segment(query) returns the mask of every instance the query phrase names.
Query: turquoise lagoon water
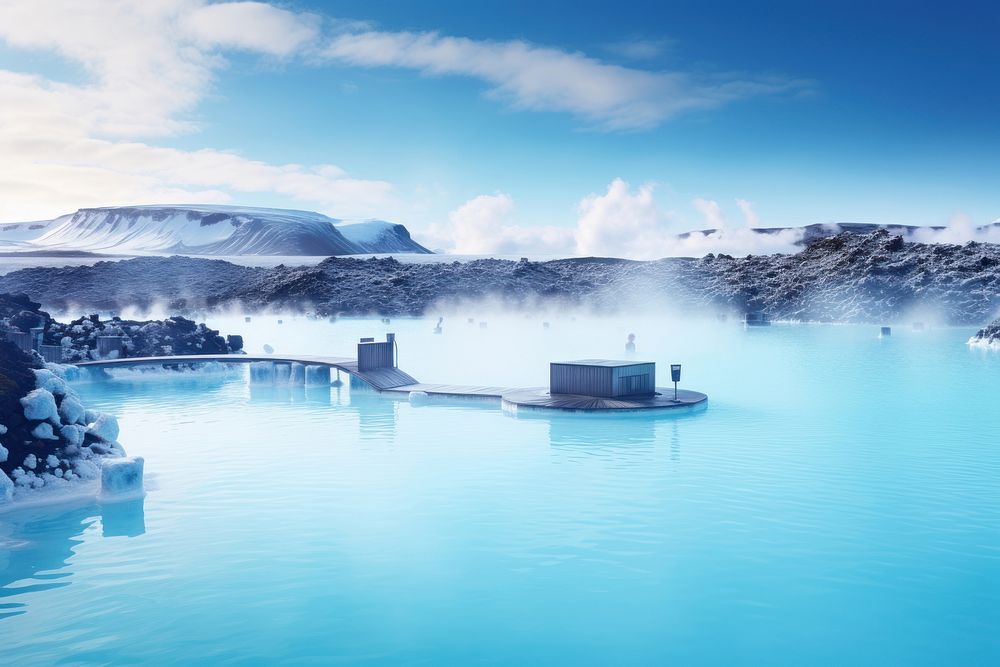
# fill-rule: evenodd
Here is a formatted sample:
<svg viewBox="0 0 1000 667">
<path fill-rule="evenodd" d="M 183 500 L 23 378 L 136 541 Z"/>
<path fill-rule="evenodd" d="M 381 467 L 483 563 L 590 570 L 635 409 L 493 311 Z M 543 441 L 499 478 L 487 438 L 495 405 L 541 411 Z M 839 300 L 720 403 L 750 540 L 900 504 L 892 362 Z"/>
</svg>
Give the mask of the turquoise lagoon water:
<svg viewBox="0 0 1000 667">
<path fill-rule="evenodd" d="M 782 326 L 746 331 L 732 324 L 650 320 L 633 322 L 642 358 L 684 363 L 684 385 L 710 393 L 708 410 L 681 417 L 596 419 L 562 416 L 518 420 L 479 403 L 411 404 L 348 388 L 300 389 L 248 386 L 242 373 L 125 376 L 77 387 L 89 403 L 120 415 L 125 449 L 146 458 L 148 495 L 140 501 L 104 505 L 88 501 L 0 514 L 0 629 L 4 664 L 158 664 L 277 663 L 573 665 L 666 664 L 997 665 L 1000 654 L 1000 355 L 967 348 L 968 329 L 897 330 L 891 339 L 878 340 L 876 327 Z M 537 319 L 495 319 L 484 331 L 460 318 L 435 337 L 427 320 L 322 322 L 239 317 L 214 322 L 228 331 L 245 331 L 251 351 L 268 341 L 281 352 L 348 353 L 357 335 L 400 334 L 401 366 L 424 381 L 543 385 L 549 359 L 616 355 L 628 331 L 611 320 L 557 320 L 545 331 Z"/>
</svg>

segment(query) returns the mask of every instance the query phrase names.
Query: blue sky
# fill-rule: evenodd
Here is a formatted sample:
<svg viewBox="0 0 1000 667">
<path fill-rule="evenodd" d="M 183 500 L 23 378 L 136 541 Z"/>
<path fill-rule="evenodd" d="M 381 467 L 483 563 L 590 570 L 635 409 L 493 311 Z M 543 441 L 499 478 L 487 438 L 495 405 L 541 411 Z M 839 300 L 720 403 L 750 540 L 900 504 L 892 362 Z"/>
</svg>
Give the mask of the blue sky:
<svg viewBox="0 0 1000 667">
<path fill-rule="evenodd" d="M 49 0 L 0 6 L 0 70 L 9 76 L 0 94 L 16 94 L 26 108 L 43 93 L 60 110 L 80 102 L 84 141 L 70 156 L 25 145 L 26 132 L 50 133 L 44 125 L 23 124 L 16 147 L 31 169 L 0 173 L 0 193 L 40 191 L 0 212 L 4 219 L 47 216 L 69 206 L 129 203 L 154 197 L 307 208 L 339 217 L 378 217 L 396 220 L 444 245 L 455 234 L 504 236 L 506 250 L 533 244 L 531 230 L 579 228 L 586 216 L 612 247 L 614 225 L 676 231 L 754 220 L 767 227 L 843 220 L 942 225 L 959 216 L 980 225 L 999 218 L 1000 12 L 997 4 L 956 2 L 931 8 L 903 2 L 765 3 L 447 2 L 290 2 L 270 6 L 227 2 L 226 14 L 205 12 L 205 2 L 179 0 L 169 13 L 133 18 L 127 4 L 85 11 Z M 217 150 L 279 170 L 233 165 L 225 179 L 220 166 L 206 164 L 197 179 L 183 173 L 186 156 Z M 159 45 L 136 38 L 110 54 L 103 30 L 162 25 Z M 25 171 L 49 179 L 52 164 L 70 165 L 53 177 L 87 183 L 87 189 L 60 188 L 59 196 L 25 185 Z M 148 149 L 174 149 L 170 155 L 120 157 L 138 142 Z M 288 164 L 304 166 L 292 184 L 279 171 Z M 173 58 L 145 54 L 146 50 L 176 48 Z M 613 201 L 616 178 L 628 184 Z M 96 88 L 103 101 L 82 102 Z M 332 177 L 337 195 L 322 194 Z M 146 80 L 164 78 L 163 91 Z"/>
</svg>

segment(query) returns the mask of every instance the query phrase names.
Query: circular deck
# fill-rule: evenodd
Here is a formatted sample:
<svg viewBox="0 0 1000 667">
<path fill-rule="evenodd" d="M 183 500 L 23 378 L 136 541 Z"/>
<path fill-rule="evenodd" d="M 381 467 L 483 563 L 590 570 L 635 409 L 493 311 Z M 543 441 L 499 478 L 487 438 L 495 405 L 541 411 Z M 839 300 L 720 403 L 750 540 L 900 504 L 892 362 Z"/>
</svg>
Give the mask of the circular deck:
<svg viewBox="0 0 1000 667">
<path fill-rule="evenodd" d="M 676 410 L 702 405 L 707 401 L 707 395 L 701 392 L 679 389 L 675 401 L 673 388 L 657 388 L 658 394 L 650 397 L 607 398 L 569 394 L 550 394 L 547 388 L 532 388 L 511 390 L 502 394 L 502 406 L 505 411 L 515 413 L 519 411 L 550 410 L 569 412 L 608 413 L 617 413 Z"/>
</svg>

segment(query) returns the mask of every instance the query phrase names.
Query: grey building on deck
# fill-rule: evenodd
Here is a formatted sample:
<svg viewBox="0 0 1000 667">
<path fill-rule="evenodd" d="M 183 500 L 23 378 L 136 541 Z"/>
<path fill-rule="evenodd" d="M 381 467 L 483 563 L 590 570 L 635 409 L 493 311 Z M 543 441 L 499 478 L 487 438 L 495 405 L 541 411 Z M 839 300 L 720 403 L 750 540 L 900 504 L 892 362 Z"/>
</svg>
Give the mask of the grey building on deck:
<svg viewBox="0 0 1000 667">
<path fill-rule="evenodd" d="M 551 394 L 571 394 L 607 398 L 650 396 L 655 393 L 655 362 L 644 362 L 591 359 L 562 362 L 554 362 L 550 364 L 550 385 L 549 390 Z"/>
</svg>

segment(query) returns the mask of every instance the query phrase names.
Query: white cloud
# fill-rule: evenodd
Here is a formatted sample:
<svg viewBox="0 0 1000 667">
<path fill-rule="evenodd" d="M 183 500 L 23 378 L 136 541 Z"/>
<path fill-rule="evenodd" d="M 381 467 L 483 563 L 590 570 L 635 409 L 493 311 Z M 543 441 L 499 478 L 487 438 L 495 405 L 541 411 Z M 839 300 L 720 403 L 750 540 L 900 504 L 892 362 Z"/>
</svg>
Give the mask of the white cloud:
<svg viewBox="0 0 1000 667">
<path fill-rule="evenodd" d="M 522 41 L 491 41 L 445 36 L 430 32 L 389 32 L 369 30 L 333 36 L 324 53 L 327 58 L 355 66 L 408 68 L 433 76 L 456 75 L 477 78 L 492 86 L 489 94 L 508 102 L 514 109 L 571 112 L 606 129 L 640 129 L 653 127 L 684 111 L 714 108 L 741 98 L 800 90 L 805 82 L 773 77 L 740 78 L 736 77 L 700 78 L 685 72 L 646 71 L 606 63 L 577 52 L 567 52 Z"/>
<path fill-rule="evenodd" d="M 206 4 L 200 0 L 158 0 L 151 2 L 108 0 L 96 3 L 73 0 L 0 0 L 0 39 L 16 48 L 52 51 L 83 68 L 85 81 L 78 83 L 43 81 L 45 90 L 60 97 L 60 107 L 92 132 L 104 136 L 131 137 L 167 135 L 195 129 L 193 123 L 178 116 L 191 110 L 209 89 L 215 71 L 226 63 L 216 51 L 220 48 L 238 48 L 270 55 L 285 55 L 317 35 L 316 18 L 310 15 L 299 15 L 261 3 L 247 2 Z"/>
<path fill-rule="evenodd" d="M 291 58 L 318 45 L 324 25 L 329 36 L 322 52 L 328 60 L 368 67 L 387 66 L 408 68 L 430 75 L 466 75 L 488 83 L 491 94 L 519 109 L 569 112 L 607 129 L 650 128 L 683 111 L 715 107 L 740 98 L 800 89 L 803 82 L 775 78 L 699 77 L 683 72 L 649 71 L 609 64 L 582 54 L 518 41 L 482 41 L 427 33 L 379 32 L 366 23 L 327 20 L 260 2 L 209 2 L 205 0 L 104 0 L 98 3 L 75 0 L 0 0 L 0 40 L 11 47 L 57 54 L 77 68 L 67 81 L 0 69 L 0 221 L 47 217 L 83 206 L 140 203 L 229 201 L 245 193 L 281 195 L 347 218 L 383 214 L 392 188 L 386 181 L 354 179 L 337 165 L 268 164 L 224 149 L 183 150 L 152 144 L 155 138 L 197 131 L 196 107 L 210 92 L 217 73 L 228 65 L 228 50 L 250 51 L 268 58 Z M 491 247 L 511 252 L 619 252 L 624 254 L 657 252 L 669 217 L 656 209 L 649 185 L 632 192 L 625 183 L 615 180 L 605 194 L 584 198 L 577 227 L 522 227 L 509 221 L 513 208 L 497 194 L 475 199 L 453 212 L 449 222 L 461 248 Z M 484 229 L 488 243 L 472 232 Z"/>
<path fill-rule="evenodd" d="M 614 179 L 603 194 L 591 194 L 583 198 L 578 205 L 579 216 L 574 226 L 522 226 L 513 222 L 514 202 L 509 194 L 483 195 L 472 199 L 451 213 L 449 225 L 437 226 L 415 234 L 419 242 L 453 254 L 514 255 L 518 254 L 621 257 L 644 260 L 673 256 L 702 256 L 711 252 L 737 255 L 797 252 L 804 233 L 800 230 L 786 230 L 772 234 L 758 234 L 747 227 L 727 228 L 718 203 L 702 199 L 694 200 L 716 231 L 709 234 L 698 232 L 683 235 L 677 234 L 675 215 L 661 209 L 654 200 L 654 187 L 648 183 L 633 190 L 623 179 Z"/>
<path fill-rule="evenodd" d="M 721 209 L 720 205 L 714 200 L 708 200 L 701 198 L 697 198 L 692 201 L 692 206 L 703 216 L 704 224 L 707 228 L 720 230 L 726 228 L 726 223 L 725 216 Z"/>
<path fill-rule="evenodd" d="M 726 226 L 724 214 L 717 202 L 699 198 L 691 202 L 704 217 L 706 226 L 717 230 L 709 234 L 697 232 L 684 235 L 678 234 L 677 224 L 673 214 L 661 210 L 653 199 L 653 186 L 645 185 L 633 192 L 627 183 L 616 178 L 609 186 L 606 194 L 586 196 L 580 203 L 580 214 L 575 231 L 576 246 L 575 250 L 577 255 L 600 255 L 641 259 L 654 259 L 672 256 L 702 256 L 711 252 L 737 255 L 783 253 L 795 252 L 799 249 L 795 244 L 803 238 L 801 230 L 791 230 L 771 235 L 758 234 L 747 228 L 730 228 Z"/>
<path fill-rule="evenodd" d="M 451 254 L 470 255 L 564 254 L 572 250 L 572 230 L 568 228 L 552 227 L 522 227 L 509 221 L 514 208 L 514 202 L 510 195 L 503 193 L 493 195 L 480 195 L 470 200 L 450 213 L 448 225 L 433 225 L 419 235 L 421 241 L 433 248 L 445 250 Z"/>
<path fill-rule="evenodd" d="M 346 217 L 380 214 L 392 188 L 385 181 L 353 179 L 336 165 L 269 164 L 219 149 L 183 150 L 152 145 L 136 139 L 197 129 L 186 116 L 207 93 L 216 70 L 226 64 L 219 50 L 232 47 L 272 56 L 286 56 L 317 35 L 316 19 L 259 3 L 245 2 L 207 5 L 197 0 L 161 0 L 138 3 L 112 0 L 98 3 L 51 0 L 24 2 L 0 0 L 0 39 L 12 46 L 54 52 L 83 67 L 82 82 L 59 81 L 0 69 L 0 220 L 38 219 L 68 212 L 82 206 L 146 203 L 187 203 L 226 202 L 243 193 L 266 193 L 286 196 Z"/>
<path fill-rule="evenodd" d="M 1000 226 L 997 226 L 998 220 L 992 224 L 981 227 L 975 224 L 971 216 L 963 211 L 956 211 L 949 219 L 947 225 L 938 229 L 934 229 L 926 227 L 916 230 L 913 235 L 913 240 L 924 243 L 935 243 L 964 244 L 971 241 L 994 243 L 1000 243 Z"/>
<path fill-rule="evenodd" d="M 744 217 L 745 222 L 748 227 L 755 228 L 760 226 L 760 219 L 755 211 L 751 202 L 745 199 L 736 199 L 736 203 Z"/>
<path fill-rule="evenodd" d="M 584 198 L 578 206 L 580 215 L 575 229 L 576 252 L 582 255 L 601 255 L 640 258 L 656 257 L 662 253 L 666 240 L 675 234 L 670 230 L 671 217 L 657 207 L 653 197 L 653 186 L 649 184 L 641 186 L 633 193 L 628 183 L 620 179 L 614 179 L 604 195 L 592 194 Z"/>
<path fill-rule="evenodd" d="M 319 18 L 306 15 L 296 14 L 261 2 L 232 2 L 202 6 L 184 16 L 183 25 L 198 42 L 206 45 L 244 49 L 263 52 L 278 56 L 287 56 L 319 36 Z"/>
</svg>

